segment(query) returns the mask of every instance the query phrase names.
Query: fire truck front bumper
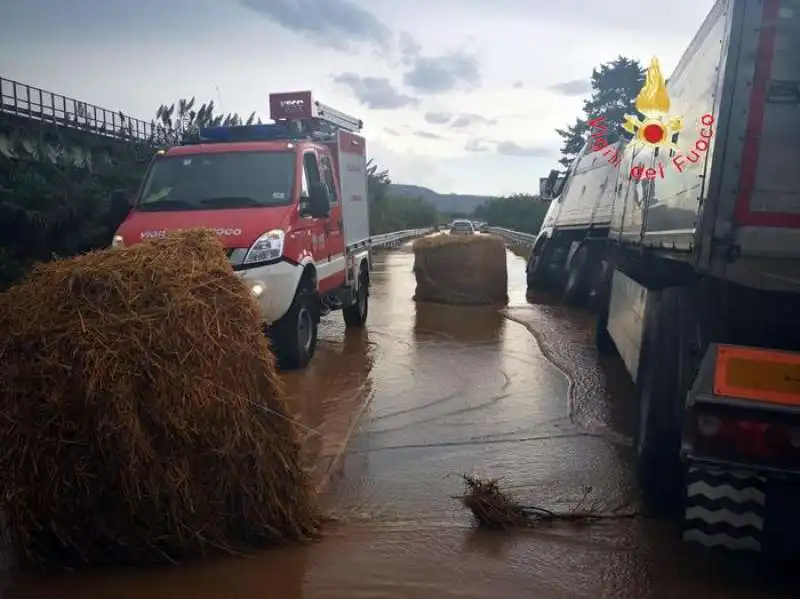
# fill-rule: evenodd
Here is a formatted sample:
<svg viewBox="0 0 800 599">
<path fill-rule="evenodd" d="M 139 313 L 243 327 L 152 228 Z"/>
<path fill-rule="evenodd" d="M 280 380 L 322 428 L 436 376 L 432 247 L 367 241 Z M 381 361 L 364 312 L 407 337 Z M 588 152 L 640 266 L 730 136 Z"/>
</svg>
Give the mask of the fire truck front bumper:
<svg viewBox="0 0 800 599">
<path fill-rule="evenodd" d="M 263 321 L 268 325 L 275 322 L 285 315 L 291 306 L 303 271 L 302 266 L 283 260 L 279 260 L 268 264 L 237 270 L 237 273 L 251 292 L 259 308 Z"/>
</svg>

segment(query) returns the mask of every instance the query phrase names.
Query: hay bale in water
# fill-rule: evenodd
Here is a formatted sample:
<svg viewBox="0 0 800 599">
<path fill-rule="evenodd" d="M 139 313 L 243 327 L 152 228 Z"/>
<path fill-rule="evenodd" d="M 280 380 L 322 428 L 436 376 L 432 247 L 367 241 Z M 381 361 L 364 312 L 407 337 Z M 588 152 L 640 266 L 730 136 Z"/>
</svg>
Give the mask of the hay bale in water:
<svg viewBox="0 0 800 599">
<path fill-rule="evenodd" d="M 257 309 L 243 283 L 235 276 L 215 235 L 192 230 L 174 238 L 142 243 L 125 249 L 99 251 L 72 259 L 40 265 L 27 280 L 0 295 L 0 510 L 18 567 L 77 567 L 90 565 L 154 563 L 308 538 L 316 533 L 320 520 L 309 476 L 301 469 L 298 431 L 287 417 L 274 364 Z"/>
<path fill-rule="evenodd" d="M 482 235 L 465 236 L 455 235 L 435 235 L 417 240 L 413 245 L 416 286 L 415 300 L 448 304 L 473 305 L 486 305 L 506 303 L 508 299 L 507 290 L 508 286 L 505 245 L 502 239 L 494 236 Z"/>
</svg>

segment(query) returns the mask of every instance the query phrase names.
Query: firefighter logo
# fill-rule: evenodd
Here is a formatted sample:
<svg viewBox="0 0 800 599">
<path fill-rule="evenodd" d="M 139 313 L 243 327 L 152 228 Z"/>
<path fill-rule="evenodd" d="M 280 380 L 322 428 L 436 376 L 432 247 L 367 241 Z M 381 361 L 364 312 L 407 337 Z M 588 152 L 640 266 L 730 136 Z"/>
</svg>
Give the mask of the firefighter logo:
<svg viewBox="0 0 800 599">
<path fill-rule="evenodd" d="M 684 125 L 682 117 L 668 117 L 671 104 L 665 80 L 661 72 L 659 60 L 653 56 L 645 77 L 645 82 L 635 101 L 636 110 L 644 119 L 630 115 L 625 115 L 625 120 L 621 127 L 634 136 L 631 144 L 664 148 L 676 152 L 680 151 L 673 141 L 674 136 L 682 131 Z"/>
</svg>

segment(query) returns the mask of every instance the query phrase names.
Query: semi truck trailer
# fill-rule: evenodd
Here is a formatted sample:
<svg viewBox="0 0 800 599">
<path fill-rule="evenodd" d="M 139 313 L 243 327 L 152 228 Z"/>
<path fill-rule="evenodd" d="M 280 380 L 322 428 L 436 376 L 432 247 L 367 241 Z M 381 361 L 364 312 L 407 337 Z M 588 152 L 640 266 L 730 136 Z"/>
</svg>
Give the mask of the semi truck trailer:
<svg viewBox="0 0 800 599">
<path fill-rule="evenodd" d="M 605 145 L 594 135 L 558 185 L 556 171 L 541 186 L 554 200 L 527 264 L 529 286 L 556 286 L 568 302 L 593 304 L 597 312 L 596 342 L 599 352 L 617 351 L 636 386 L 636 470 L 644 498 L 650 507 L 680 516 L 683 539 L 707 546 L 777 554 L 796 554 L 800 463 L 800 3 L 795 0 L 717 0 L 666 84 L 658 69 L 649 69 L 636 114 L 625 122 L 627 133 L 618 143 Z M 643 130 L 656 122 L 662 124 L 661 144 L 655 129 Z"/>
</svg>

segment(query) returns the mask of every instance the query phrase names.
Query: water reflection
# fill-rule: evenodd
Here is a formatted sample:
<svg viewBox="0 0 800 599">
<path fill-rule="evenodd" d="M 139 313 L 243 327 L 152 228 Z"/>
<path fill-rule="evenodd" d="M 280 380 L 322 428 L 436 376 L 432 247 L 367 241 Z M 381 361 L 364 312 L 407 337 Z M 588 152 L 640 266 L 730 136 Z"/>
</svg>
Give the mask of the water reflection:
<svg viewBox="0 0 800 599">
<path fill-rule="evenodd" d="M 338 457 L 344 449 L 351 432 L 365 406 L 371 399 L 374 389 L 371 373 L 374 365 L 374 348 L 366 329 L 345 331 L 340 341 L 324 340 L 320 342 L 318 354 L 305 371 L 288 374 L 285 379 L 288 397 L 295 415 L 302 424 L 306 437 L 304 444 L 308 462 L 312 466 L 318 485 L 325 482 Z"/>
<path fill-rule="evenodd" d="M 414 333 L 415 339 L 423 342 L 435 337 L 449 340 L 456 343 L 483 344 L 498 343 L 502 336 L 506 326 L 506 322 L 501 312 L 493 308 L 473 308 L 417 302 L 415 312 Z"/>
<path fill-rule="evenodd" d="M 169 569 L 139 570 L 128 570 L 98 574 L 67 574 L 37 578 L 17 578 L 3 599 L 250 599 L 254 598 L 299 599 L 303 596 L 303 589 L 307 566 L 308 547 L 298 546 L 280 550 L 265 551 L 250 557 L 224 559 L 212 562 L 208 561 Z"/>
</svg>

